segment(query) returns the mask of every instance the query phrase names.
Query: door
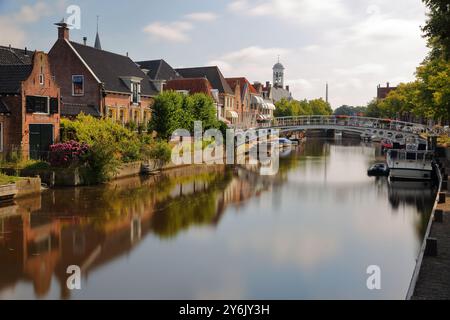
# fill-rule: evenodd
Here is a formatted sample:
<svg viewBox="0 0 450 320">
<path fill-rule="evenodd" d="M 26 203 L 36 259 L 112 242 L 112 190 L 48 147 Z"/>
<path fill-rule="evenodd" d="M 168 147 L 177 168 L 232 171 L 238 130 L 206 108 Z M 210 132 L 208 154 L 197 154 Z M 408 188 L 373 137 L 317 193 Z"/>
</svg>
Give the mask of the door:
<svg viewBox="0 0 450 320">
<path fill-rule="evenodd" d="M 29 132 L 30 138 L 29 136 L 30 159 L 37 160 L 48 160 L 48 152 L 50 147 L 53 143 L 53 125 L 49 124 L 29 124 Z"/>
</svg>

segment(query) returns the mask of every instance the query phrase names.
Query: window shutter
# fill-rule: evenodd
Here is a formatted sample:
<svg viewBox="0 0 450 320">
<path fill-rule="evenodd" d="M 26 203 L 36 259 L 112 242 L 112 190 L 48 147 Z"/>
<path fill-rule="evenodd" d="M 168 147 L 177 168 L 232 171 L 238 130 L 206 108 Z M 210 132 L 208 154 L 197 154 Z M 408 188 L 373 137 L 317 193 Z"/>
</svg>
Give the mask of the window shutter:
<svg viewBox="0 0 450 320">
<path fill-rule="evenodd" d="M 31 96 L 26 96 L 26 112 L 29 113 L 33 113 L 35 108 L 34 109 L 35 101 L 35 97 Z"/>
<path fill-rule="evenodd" d="M 57 114 L 58 112 L 58 98 L 50 98 L 50 114 Z"/>
</svg>

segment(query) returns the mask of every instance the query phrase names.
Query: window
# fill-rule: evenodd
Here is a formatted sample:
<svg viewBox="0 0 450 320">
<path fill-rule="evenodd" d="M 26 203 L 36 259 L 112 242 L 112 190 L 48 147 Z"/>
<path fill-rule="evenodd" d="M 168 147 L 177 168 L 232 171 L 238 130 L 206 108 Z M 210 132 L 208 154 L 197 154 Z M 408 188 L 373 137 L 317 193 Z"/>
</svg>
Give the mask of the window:
<svg viewBox="0 0 450 320">
<path fill-rule="evenodd" d="M 49 112 L 49 98 L 47 97 L 35 96 L 26 96 L 26 112 L 29 113 L 43 113 L 48 114 Z"/>
<path fill-rule="evenodd" d="M 141 92 L 140 84 L 135 82 L 132 82 L 131 86 L 132 92 L 132 101 L 134 104 L 138 104 L 140 101 L 140 90 Z"/>
<path fill-rule="evenodd" d="M 119 119 L 121 123 L 124 123 L 125 119 L 124 118 L 124 110 L 120 110 L 119 115 Z"/>
<path fill-rule="evenodd" d="M 44 74 L 41 73 L 39 76 L 39 81 L 40 85 L 44 85 L 45 77 L 44 79 Z"/>
<path fill-rule="evenodd" d="M 73 75 L 72 78 L 72 95 L 75 96 L 83 96 L 84 94 L 84 76 L 80 75 Z"/>
</svg>

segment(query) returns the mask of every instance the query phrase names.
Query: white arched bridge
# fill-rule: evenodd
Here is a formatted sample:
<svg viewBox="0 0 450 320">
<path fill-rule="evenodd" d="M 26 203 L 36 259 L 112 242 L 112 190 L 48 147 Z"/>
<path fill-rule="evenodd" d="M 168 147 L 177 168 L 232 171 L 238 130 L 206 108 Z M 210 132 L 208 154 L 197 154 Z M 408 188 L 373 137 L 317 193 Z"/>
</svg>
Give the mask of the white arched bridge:
<svg viewBox="0 0 450 320">
<path fill-rule="evenodd" d="M 297 116 L 295 117 L 283 117 L 275 118 L 269 122 L 260 123 L 258 126 L 259 129 L 277 129 L 282 133 L 287 132 L 305 130 L 330 130 L 345 131 L 357 133 L 364 137 L 369 137 L 388 138 L 394 141 L 403 141 L 408 138 L 418 138 L 424 134 L 432 136 L 441 135 L 450 133 L 448 128 L 440 127 L 435 126 L 431 127 L 421 124 L 399 121 L 388 119 L 384 119 L 365 117 L 337 116 Z"/>
</svg>

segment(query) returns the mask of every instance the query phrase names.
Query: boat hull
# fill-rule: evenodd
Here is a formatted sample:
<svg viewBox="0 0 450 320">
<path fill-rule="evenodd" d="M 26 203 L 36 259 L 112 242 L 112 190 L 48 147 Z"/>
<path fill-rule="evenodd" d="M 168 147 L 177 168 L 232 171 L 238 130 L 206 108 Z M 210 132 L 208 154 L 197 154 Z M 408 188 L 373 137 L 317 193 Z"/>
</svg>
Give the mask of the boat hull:
<svg viewBox="0 0 450 320">
<path fill-rule="evenodd" d="M 392 180 L 410 180 L 423 181 L 427 181 L 432 179 L 432 170 L 420 169 L 398 168 L 390 168 L 390 173 L 389 175 Z"/>
</svg>

